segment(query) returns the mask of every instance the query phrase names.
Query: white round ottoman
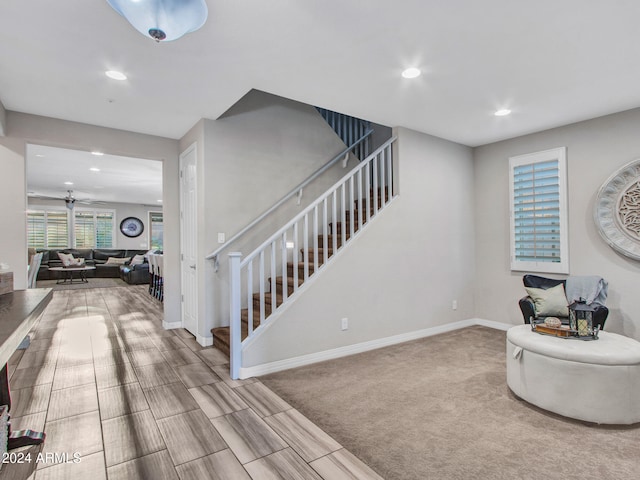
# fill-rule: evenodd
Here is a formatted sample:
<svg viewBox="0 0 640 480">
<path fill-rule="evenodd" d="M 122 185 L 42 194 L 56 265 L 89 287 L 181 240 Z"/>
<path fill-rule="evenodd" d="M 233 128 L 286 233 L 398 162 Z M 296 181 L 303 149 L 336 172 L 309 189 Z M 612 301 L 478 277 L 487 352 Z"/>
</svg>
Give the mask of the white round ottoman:
<svg viewBox="0 0 640 480">
<path fill-rule="evenodd" d="M 507 381 L 509 388 L 519 397 L 543 409 L 571 418 L 603 424 L 631 424 L 640 422 L 640 342 L 614 333 L 600 332 L 598 340 L 586 341 L 575 339 L 564 339 L 532 332 L 530 325 L 521 325 L 510 328 L 507 333 L 506 353 Z"/>
</svg>

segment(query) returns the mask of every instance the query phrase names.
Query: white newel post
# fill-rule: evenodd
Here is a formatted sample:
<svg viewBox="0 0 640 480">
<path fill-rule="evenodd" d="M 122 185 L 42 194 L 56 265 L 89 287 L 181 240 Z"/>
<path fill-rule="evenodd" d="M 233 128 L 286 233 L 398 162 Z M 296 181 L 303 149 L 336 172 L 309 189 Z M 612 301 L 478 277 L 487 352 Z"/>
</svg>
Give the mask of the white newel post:
<svg viewBox="0 0 640 480">
<path fill-rule="evenodd" d="M 239 372 L 241 365 L 241 267 L 240 269 L 242 253 L 238 252 L 229 253 L 229 258 L 230 284 L 229 288 L 230 292 L 230 377 L 236 381 L 239 377 Z"/>
</svg>

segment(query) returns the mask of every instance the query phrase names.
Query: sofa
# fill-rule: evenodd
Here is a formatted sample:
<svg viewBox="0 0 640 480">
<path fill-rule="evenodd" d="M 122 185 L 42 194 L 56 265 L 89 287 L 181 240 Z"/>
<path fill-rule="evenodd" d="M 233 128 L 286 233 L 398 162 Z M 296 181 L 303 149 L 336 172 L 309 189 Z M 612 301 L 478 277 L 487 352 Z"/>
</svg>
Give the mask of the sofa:
<svg viewBox="0 0 640 480">
<path fill-rule="evenodd" d="M 44 253 L 38 273 L 37 280 L 43 280 L 58 279 L 59 272 L 48 271 L 50 267 L 59 267 L 64 266 L 57 253 L 72 254 L 74 258 L 82 258 L 87 266 L 96 266 L 95 270 L 86 271 L 86 276 L 90 278 L 121 278 L 129 283 L 149 283 L 149 265 L 146 257 L 143 264 L 131 266 L 131 270 L 136 272 L 131 275 L 121 273 L 121 267 L 129 265 L 131 259 L 136 255 L 145 255 L 148 250 L 108 249 L 39 249 L 37 253 Z M 121 262 L 116 259 L 129 259 Z M 116 260 L 108 260 L 111 258 Z"/>
</svg>

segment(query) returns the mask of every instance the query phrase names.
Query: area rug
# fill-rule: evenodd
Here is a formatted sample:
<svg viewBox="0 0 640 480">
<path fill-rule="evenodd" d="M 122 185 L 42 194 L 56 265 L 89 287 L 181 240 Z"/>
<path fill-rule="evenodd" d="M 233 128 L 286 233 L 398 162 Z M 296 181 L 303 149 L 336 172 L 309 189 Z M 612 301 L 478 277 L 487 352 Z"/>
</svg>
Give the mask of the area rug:
<svg viewBox="0 0 640 480">
<path fill-rule="evenodd" d="M 471 327 L 440 335 L 261 377 L 261 381 L 323 429 L 387 480 L 467 479 L 637 479 L 640 466 L 640 427 L 604 427 L 572 420 L 546 412 L 515 397 L 506 386 L 505 350 L 506 334 L 502 331 L 481 327 Z"/>
<path fill-rule="evenodd" d="M 57 285 L 56 280 L 45 280 L 37 281 L 36 288 L 53 288 L 53 291 L 82 289 L 101 288 L 126 287 L 131 286 L 119 278 L 88 278 L 88 283 L 58 284 Z"/>
</svg>

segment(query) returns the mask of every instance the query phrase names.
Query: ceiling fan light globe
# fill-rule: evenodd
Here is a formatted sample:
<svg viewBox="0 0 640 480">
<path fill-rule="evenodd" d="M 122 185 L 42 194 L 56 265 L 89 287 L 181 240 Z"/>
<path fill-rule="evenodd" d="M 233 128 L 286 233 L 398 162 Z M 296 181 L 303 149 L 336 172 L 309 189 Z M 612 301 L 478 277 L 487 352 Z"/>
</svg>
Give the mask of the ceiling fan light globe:
<svg viewBox="0 0 640 480">
<path fill-rule="evenodd" d="M 145 36 L 149 36 L 158 42 L 175 40 L 186 34 L 199 29 L 206 21 L 208 14 L 208 10 L 205 0 L 140 0 L 136 1 L 126 0 L 107 0 L 111 7 L 124 17 L 137 30 Z"/>
</svg>

